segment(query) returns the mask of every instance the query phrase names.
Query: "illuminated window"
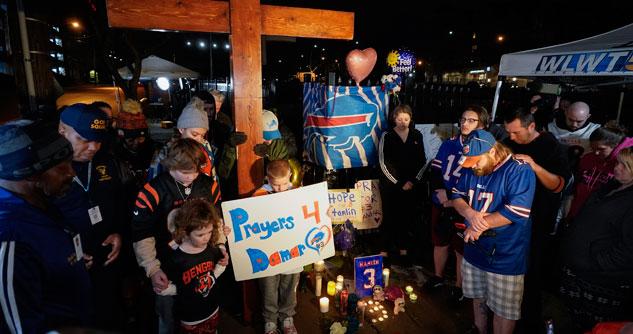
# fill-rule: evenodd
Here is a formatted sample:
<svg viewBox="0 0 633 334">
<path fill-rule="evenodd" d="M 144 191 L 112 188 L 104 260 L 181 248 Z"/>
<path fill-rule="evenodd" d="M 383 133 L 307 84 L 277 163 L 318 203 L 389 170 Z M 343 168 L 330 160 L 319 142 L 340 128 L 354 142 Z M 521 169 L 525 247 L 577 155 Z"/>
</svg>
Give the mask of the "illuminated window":
<svg viewBox="0 0 633 334">
<path fill-rule="evenodd" d="M 55 44 L 58 46 L 62 46 L 62 42 L 60 38 L 55 38 Z"/>
<path fill-rule="evenodd" d="M 64 76 L 66 75 L 65 68 L 63 67 L 58 67 L 58 72 L 60 75 L 64 75 Z"/>
</svg>

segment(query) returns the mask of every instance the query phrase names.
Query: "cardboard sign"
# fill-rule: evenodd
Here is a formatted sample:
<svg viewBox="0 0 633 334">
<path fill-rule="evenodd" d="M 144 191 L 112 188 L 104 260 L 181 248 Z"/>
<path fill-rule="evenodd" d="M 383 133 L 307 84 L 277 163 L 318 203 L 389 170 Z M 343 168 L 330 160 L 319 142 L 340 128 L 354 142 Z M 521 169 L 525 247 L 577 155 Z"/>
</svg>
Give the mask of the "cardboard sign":
<svg viewBox="0 0 633 334">
<path fill-rule="evenodd" d="M 380 226 L 383 217 L 382 212 L 382 205 L 379 187 L 378 180 L 360 180 L 355 185 L 356 190 L 360 192 L 362 211 L 363 217 L 362 222 L 353 224 L 356 229 L 370 229 L 377 228 Z"/>
<path fill-rule="evenodd" d="M 383 286 L 383 279 L 382 272 L 383 260 L 381 255 L 372 255 L 374 256 L 359 257 L 354 259 L 355 293 L 361 298 L 371 296 L 373 292 L 373 287 L 377 285 Z"/>
<path fill-rule="evenodd" d="M 329 207 L 326 182 L 274 194 L 238 200 L 223 202 L 222 207 L 225 222 L 232 230 L 228 238 L 235 277 L 237 281 L 270 276 L 291 271 L 311 263 L 333 256 L 335 252 L 332 227 L 327 211 Z"/>
<path fill-rule="evenodd" d="M 328 189 L 328 195 L 329 203 L 332 208 L 331 210 L 332 224 L 343 224 L 346 220 L 350 220 L 353 224 L 357 224 L 363 222 L 362 205 L 362 201 L 359 190 L 353 189 L 349 189 L 349 192 L 345 189 Z"/>
</svg>

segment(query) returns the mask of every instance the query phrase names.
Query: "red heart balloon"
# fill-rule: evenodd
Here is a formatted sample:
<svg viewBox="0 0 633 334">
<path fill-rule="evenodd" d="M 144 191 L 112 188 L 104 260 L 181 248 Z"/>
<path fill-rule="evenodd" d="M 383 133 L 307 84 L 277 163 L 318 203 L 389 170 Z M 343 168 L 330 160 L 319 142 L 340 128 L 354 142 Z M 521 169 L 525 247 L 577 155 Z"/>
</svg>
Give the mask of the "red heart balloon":
<svg viewBox="0 0 633 334">
<path fill-rule="evenodd" d="M 358 85 L 363 80 L 370 74 L 374 67 L 376 63 L 377 59 L 377 53 L 373 48 L 369 48 L 361 51 L 361 50 L 356 49 L 349 52 L 346 58 L 346 64 L 348 71 L 350 75 L 356 82 Z"/>
</svg>

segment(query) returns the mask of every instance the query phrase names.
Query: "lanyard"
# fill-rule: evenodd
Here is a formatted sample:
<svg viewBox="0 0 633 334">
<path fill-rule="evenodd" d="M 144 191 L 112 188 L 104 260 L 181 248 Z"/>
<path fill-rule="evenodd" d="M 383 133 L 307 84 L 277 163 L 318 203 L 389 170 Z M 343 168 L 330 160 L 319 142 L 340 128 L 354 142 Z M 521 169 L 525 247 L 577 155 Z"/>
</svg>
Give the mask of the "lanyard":
<svg viewBox="0 0 633 334">
<path fill-rule="evenodd" d="M 78 176 L 73 177 L 73 181 L 80 185 L 84 190 L 86 192 L 88 192 L 90 188 L 91 177 L 92 171 L 92 161 L 90 161 L 88 167 L 88 171 L 87 184 L 85 187 L 84 185 L 81 181 Z"/>
</svg>

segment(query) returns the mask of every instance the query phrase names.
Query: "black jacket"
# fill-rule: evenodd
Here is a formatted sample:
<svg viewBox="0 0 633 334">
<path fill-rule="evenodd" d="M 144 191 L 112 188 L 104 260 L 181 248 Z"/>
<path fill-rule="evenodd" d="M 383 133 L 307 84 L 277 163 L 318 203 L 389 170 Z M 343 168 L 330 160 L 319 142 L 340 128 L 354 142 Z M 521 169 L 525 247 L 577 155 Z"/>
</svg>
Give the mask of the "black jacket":
<svg viewBox="0 0 633 334">
<path fill-rule="evenodd" d="M 562 254 L 564 263 L 573 271 L 580 276 L 599 285 L 613 286 L 613 285 L 633 282 L 633 188 L 632 186 L 608 196 L 609 192 L 620 185 L 616 182 L 611 182 L 591 196 L 574 219 L 565 234 L 562 245 Z"/>
<path fill-rule="evenodd" d="M 396 132 L 392 129 L 383 133 L 379 145 L 379 160 L 381 180 L 381 184 L 386 187 L 394 187 L 400 190 L 408 180 L 414 184 L 421 180 L 426 160 L 422 135 L 417 129 L 410 128 L 406 142 L 403 142 Z"/>
</svg>

